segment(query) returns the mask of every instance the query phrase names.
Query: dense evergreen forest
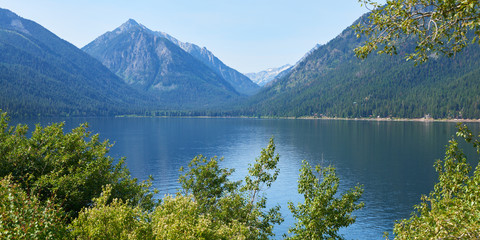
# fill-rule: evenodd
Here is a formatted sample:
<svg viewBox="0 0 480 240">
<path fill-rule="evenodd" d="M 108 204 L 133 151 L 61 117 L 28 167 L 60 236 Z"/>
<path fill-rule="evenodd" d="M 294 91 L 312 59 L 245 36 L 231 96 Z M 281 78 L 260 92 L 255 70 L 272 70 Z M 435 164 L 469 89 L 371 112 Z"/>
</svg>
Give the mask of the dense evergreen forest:
<svg viewBox="0 0 480 240">
<path fill-rule="evenodd" d="M 435 118 L 480 118 L 480 46 L 472 45 L 451 58 L 432 56 L 431 60 L 417 66 L 413 63 L 405 60 L 405 53 L 413 51 L 415 42 L 411 38 L 401 44 L 398 50 L 398 55 L 391 56 L 385 55 L 373 55 L 364 60 L 357 59 L 352 50 L 364 40 L 358 39 L 352 29 L 347 29 L 342 34 L 325 45 L 321 46 L 293 69 L 288 75 L 277 80 L 272 86 L 265 88 L 258 94 L 252 97 L 238 113 L 245 115 L 284 116 L 298 117 L 303 116 L 318 116 L 355 118 L 360 117 L 370 117 L 419 118 L 429 115 Z"/>
<path fill-rule="evenodd" d="M 110 96 L 100 92 L 92 86 L 82 84 L 90 75 L 74 74 L 70 71 L 57 67 L 52 64 L 13 47 L 5 44 L 0 47 L 1 54 L 0 59 L 3 60 L 0 66 L 0 84 L 3 86 L 0 89 L 0 104 L 4 110 L 9 112 L 13 116 L 59 116 L 112 115 L 130 111 L 129 107 L 133 105 L 123 103 L 119 95 L 122 94 L 130 94 L 134 91 L 116 92 L 120 89 L 112 89 L 112 93 Z M 142 99 L 138 99 L 132 98 L 132 103 L 138 102 L 138 106 L 142 103 Z M 111 95 L 117 95 L 117 98 L 110 98 Z"/>
</svg>

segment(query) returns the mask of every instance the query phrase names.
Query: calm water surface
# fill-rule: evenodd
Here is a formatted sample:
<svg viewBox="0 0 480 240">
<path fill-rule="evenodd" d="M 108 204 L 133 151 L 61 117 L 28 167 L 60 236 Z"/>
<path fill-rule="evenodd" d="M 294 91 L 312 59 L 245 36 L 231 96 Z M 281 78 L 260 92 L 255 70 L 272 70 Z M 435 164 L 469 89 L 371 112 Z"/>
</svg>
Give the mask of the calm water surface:
<svg viewBox="0 0 480 240">
<path fill-rule="evenodd" d="M 364 185 L 364 193 L 362 199 L 365 203 L 365 208 L 356 212 L 357 220 L 355 224 L 341 231 L 347 239 L 381 239 L 384 231 L 391 231 L 395 220 L 409 217 L 414 205 L 418 203 L 421 195 L 429 193 L 433 187 L 436 177 L 433 165 L 435 160 L 443 158 L 445 147 L 456 131 L 456 123 L 390 122 L 326 120 L 277 120 L 243 119 L 135 118 L 92 118 L 82 119 L 66 119 L 66 128 L 70 129 L 85 121 L 89 122 L 91 131 L 100 133 L 101 138 L 109 139 L 115 144 L 110 153 L 114 158 L 127 157 L 127 165 L 134 177 L 145 179 L 151 174 L 154 178 L 154 187 L 160 190 L 159 198 L 166 194 L 174 194 L 179 186 L 177 179 L 179 175 L 178 169 L 182 166 L 186 166 L 193 157 L 199 154 L 206 156 L 224 156 L 223 166 L 236 169 L 234 177 L 240 180 L 247 172 L 248 164 L 253 162 L 260 152 L 268 143 L 269 138 L 274 136 L 280 159 L 279 166 L 280 174 L 277 180 L 267 192 L 267 197 L 272 205 L 280 203 L 285 221 L 281 226 L 276 226 L 275 231 L 279 238 L 295 223 L 288 210 L 287 201 L 302 201 L 301 197 L 297 192 L 297 180 L 302 160 L 307 160 L 313 165 L 334 165 L 341 182 L 341 192 L 358 184 Z M 478 124 L 470 124 L 471 131 L 478 132 L 480 128 Z M 59 119 L 41 119 L 42 125 Z"/>
</svg>

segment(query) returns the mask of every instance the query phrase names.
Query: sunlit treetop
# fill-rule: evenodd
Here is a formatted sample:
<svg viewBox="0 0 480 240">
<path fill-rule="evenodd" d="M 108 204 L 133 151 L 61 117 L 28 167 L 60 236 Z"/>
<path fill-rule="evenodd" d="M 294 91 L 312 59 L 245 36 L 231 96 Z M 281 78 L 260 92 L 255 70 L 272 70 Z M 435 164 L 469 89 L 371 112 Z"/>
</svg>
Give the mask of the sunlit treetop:
<svg viewBox="0 0 480 240">
<path fill-rule="evenodd" d="M 372 52 L 384 53 L 392 55 L 397 53 L 397 47 L 407 38 L 411 38 L 415 39 L 416 43 L 415 51 L 407 54 L 407 60 L 414 60 L 417 62 L 426 62 L 431 56 L 442 55 L 451 56 L 460 51 L 469 44 L 480 44 L 480 0 L 387 0 L 385 5 L 371 0 L 358 0 L 362 5 L 372 10 L 368 17 L 355 26 L 357 37 L 365 36 L 367 39 L 363 44 L 355 49 L 356 55 L 360 58 L 365 58 Z"/>
</svg>

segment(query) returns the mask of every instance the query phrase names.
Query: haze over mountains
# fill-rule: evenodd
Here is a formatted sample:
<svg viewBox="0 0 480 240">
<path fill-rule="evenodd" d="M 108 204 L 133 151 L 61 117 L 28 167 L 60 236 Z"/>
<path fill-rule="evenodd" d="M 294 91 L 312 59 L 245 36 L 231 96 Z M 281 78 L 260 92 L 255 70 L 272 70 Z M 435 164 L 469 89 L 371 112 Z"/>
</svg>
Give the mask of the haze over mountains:
<svg viewBox="0 0 480 240">
<path fill-rule="evenodd" d="M 187 111 L 193 114 L 205 114 L 204 109 L 216 116 L 283 116 L 374 117 L 397 117 L 416 118 L 430 115 L 436 118 L 480 118 L 480 46 L 472 45 L 452 58 L 436 57 L 425 64 L 416 67 L 410 62 L 406 62 L 402 54 L 413 50 L 413 39 L 407 39 L 399 49 L 399 56 L 370 55 L 365 61 L 357 59 L 352 50 L 362 42 L 350 27 L 326 44 L 316 46 L 292 67 L 276 76 L 275 81 L 268 84 L 261 89 L 244 75 L 224 64 L 209 51 L 190 43 L 183 43 L 165 33 L 152 31 L 133 20 L 129 20 L 118 28 L 99 37 L 81 50 L 32 21 L 24 19 L 5 9 L 0 10 L 0 108 L 18 116 L 57 115 L 73 116 L 159 113 L 163 111 Z"/>
<path fill-rule="evenodd" d="M 61 39 L 46 29 L 32 21 L 24 19 L 5 9 L 0 9 L 0 109 L 7 111 L 12 115 L 26 116 L 49 115 L 113 115 L 128 112 L 132 113 L 142 112 L 154 102 L 154 98 L 131 88 L 99 62 L 73 45 Z"/>
</svg>

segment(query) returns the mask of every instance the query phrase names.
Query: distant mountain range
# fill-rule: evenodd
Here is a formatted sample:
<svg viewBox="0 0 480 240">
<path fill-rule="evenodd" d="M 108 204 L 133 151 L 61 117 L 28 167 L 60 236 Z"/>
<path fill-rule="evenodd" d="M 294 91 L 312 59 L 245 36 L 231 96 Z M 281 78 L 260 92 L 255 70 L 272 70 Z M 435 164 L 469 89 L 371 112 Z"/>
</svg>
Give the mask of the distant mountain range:
<svg viewBox="0 0 480 240">
<path fill-rule="evenodd" d="M 143 112 L 155 102 L 154 97 L 140 92 L 131 88 L 99 62 L 71 44 L 61 39 L 46 29 L 32 21 L 21 18 L 11 11 L 4 9 L 0 9 L 0 109 L 7 111 L 13 116 L 64 115 L 77 116 L 90 115 L 113 115 L 123 113 L 130 113 Z"/>
<path fill-rule="evenodd" d="M 276 80 L 272 85 L 265 88 L 259 93 L 251 98 L 239 114 L 248 115 L 291 116 L 366 117 L 389 117 L 420 118 L 428 114 L 436 118 L 480 118 L 480 48 L 478 44 L 473 44 L 452 58 L 433 56 L 429 62 L 416 66 L 411 62 L 407 62 L 404 57 L 406 52 L 414 51 L 414 41 L 410 38 L 406 39 L 398 49 L 399 55 L 392 56 L 373 54 L 364 60 L 359 60 L 354 54 L 353 49 L 361 44 L 366 39 L 358 39 L 353 29 L 347 28 L 337 37 L 324 45 L 318 46 L 291 69 L 286 76 Z"/>
<path fill-rule="evenodd" d="M 249 78 L 254 82 L 260 86 L 264 86 L 279 76 L 283 75 L 280 73 L 286 74 L 288 71 L 292 66 L 293 65 L 287 64 L 286 65 L 276 68 L 270 68 L 266 70 L 255 73 L 246 73 L 245 75 Z"/>
<path fill-rule="evenodd" d="M 8 10 L 0 9 L 0 108 L 15 116 L 96 116 L 172 112 L 186 114 L 204 114 L 238 116 L 306 116 L 349 117 L 390 117 L 417 118 L 429 115 L 435 118 L 480 118 L 480 46 L 476 44 L 470 46 L 452 58 L 433 56 L 427 63 L 417 66 L 404 60 L 405 53 L 414 51 L 414 41 L 407 38 L 398 49 L 399 55 L 393 56 L 373 54 L 363 61 L 355 57 L 353 49 L 365 40 L 357 38 L 352 28 L 346 29 L 337 37 L 326 44 L 316 46 L 293 66 L 279 70 L 266 71 L 263 76 L 279 74 L 261 89 L 245 76 L 228 67 L 206 49 L 189 43 L 183 43 L 164 33 L 152 31 L 131 19 L 118 28 L 101 36 L 80 50 L 34 22 L 20 17 Z"/>
<path fill-rule="evenodd" d="M 287 75 L 290 71 L 292 69 L 296 67 L 305 59 L 322 45 L 318 44 L 315 47 L 310 50 L 299 60 L 293 65 L 287 64 L 277 68 L 270 68 L 266 70 L 255 73 L 250 73 L 244 74 L 248 77 L 254 82 L 260 86 L 262 86 L 260 87 L 269 86 L 273 84 L 274 80 L 282 78 Z"/>
</svg>

